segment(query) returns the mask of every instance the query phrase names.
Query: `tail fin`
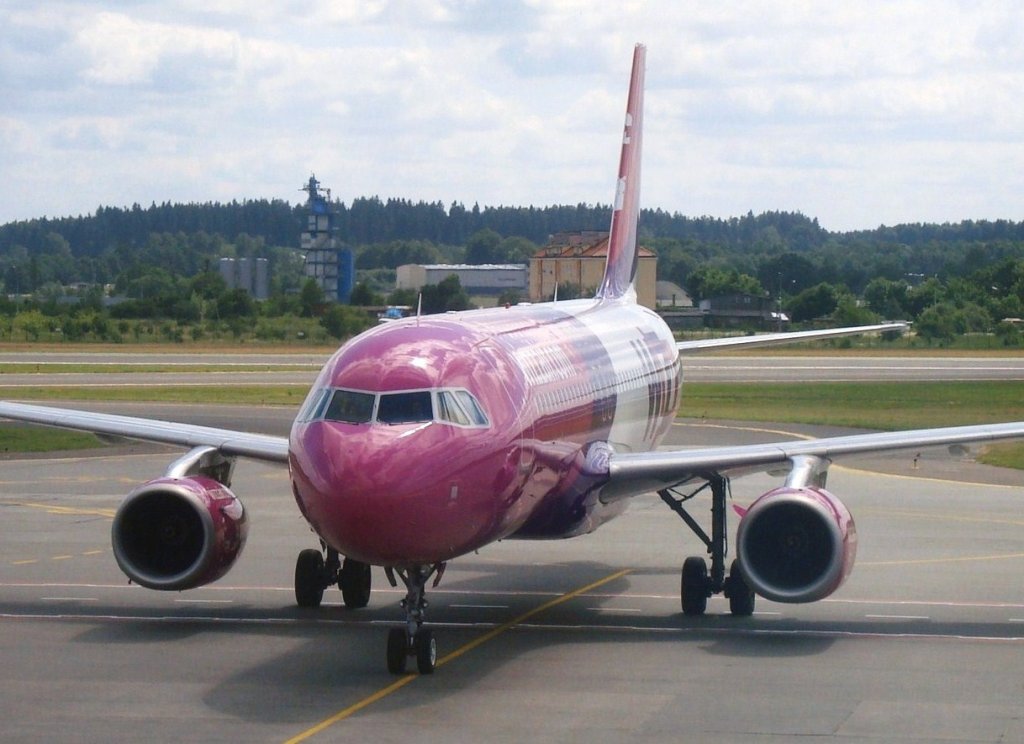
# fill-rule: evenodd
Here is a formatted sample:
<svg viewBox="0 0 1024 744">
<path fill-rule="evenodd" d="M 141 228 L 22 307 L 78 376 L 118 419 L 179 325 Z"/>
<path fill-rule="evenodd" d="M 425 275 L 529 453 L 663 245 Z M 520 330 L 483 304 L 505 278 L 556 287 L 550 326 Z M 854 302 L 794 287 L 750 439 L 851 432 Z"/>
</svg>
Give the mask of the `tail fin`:
<svg viewBox="0 0 1024 744">
<path fill-rule="evenodd" d="M 637 43 L 634 52 L 615 200 L 612 216 L 605 273 L 597 295 L 601 299 L 629 298 L 635 300 L 634 283 L 638 258 L 637 231 L 639 212 L 645 60 L 646 47 Z"/>
</svg>

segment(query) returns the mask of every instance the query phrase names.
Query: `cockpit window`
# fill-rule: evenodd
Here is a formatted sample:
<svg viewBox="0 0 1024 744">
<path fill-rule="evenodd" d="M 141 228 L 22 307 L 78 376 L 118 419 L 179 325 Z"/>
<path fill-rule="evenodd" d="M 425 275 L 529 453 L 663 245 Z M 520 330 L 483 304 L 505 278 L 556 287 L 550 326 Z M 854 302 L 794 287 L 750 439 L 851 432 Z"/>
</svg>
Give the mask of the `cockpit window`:
<svg viewBox="0 0 1024 744">
<path fill-rule="evenodd" d="M 432 421 L 434 417 L 430 391 L 416 391 L 414 392 L 392 393 L 381 394 L 378 409 L 377 420 L 382 423 L 393 424 L 427 422 Z"/>
<path fill-rule="evenodd" d="M 456 398 L 454 391 L 442 391 L 438 393 L 438 418 L 439 420 L 465 426 L 469 426 L 471 422 L 468 415 Z"/>
<path fill-rule="evenodd" d="M 303 421 L 311 421 L 316 420 L 322 417 L 327 403 L 330 398 L 331 390 L 324 388 L 311 393 L 304 404 L 298 415 L 298 420 Z"/>
<path fill-rule="evenodd" d="M 376 395 L 370 393 L 340 390 L 335 390 L 324 415 L 325 420 L 357 424 L 371 422 Z"/>
<path fill-rule="evenodd" d="M 354 424 L 377 422 L 390 425 L 428 422 L 435 421 L 463 427 L 487 427 L 489 423 L 487 417 L 475 397 L 465 389 L 418 390 L 382 393 L 326 388 L 310 394 L 299 415 L 301 421 L 322 420 Z"/>
<path fill-rule="evenodd" d="M 455 395 L 469 415 L 471 425 L 478 426 L 488 426 L 488 421 L 474 396 L 466 390 L 456 390 Z"/>
<path fill-rule="evenodd" d="M 438 408 L 437 419 L 464 426 L 487 426 L 487 420 L 474 397 L 467 390 L 443 390 L 438 393 Z"/>
</svg>

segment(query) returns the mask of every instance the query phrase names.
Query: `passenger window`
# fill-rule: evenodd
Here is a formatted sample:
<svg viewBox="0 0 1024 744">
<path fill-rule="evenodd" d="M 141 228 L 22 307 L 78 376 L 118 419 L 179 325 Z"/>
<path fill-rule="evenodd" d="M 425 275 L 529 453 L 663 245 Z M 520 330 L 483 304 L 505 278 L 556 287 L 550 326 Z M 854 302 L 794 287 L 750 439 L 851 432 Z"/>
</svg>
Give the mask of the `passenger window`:
<svg viewBox="0 0 1024 744">
<path fill-rule="evenodd" d="M 359 424 L 369 422 L 372 417 L 375 394 L 343 390 L 335 390 L 325 414 L 326 420 L 339 422 Z"/>
<path fill-rule="evenodd" d="M 382 423 L 391 424 L 429 422 L 433 420 L 433 410 L 430 391 L 417 391 L 413 392 L 381 394 L 378 409 L 377 420 Z"/>
</svg>

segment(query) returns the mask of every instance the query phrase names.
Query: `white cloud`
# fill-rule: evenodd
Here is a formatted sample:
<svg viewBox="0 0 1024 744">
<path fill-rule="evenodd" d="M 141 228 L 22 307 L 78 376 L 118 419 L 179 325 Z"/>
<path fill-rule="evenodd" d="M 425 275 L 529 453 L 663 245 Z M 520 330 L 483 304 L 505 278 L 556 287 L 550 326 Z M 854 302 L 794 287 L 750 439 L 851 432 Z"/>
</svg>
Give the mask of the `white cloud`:
<svg viewBox="0 0 1024 744">
<path fill-rule="evenodd" d="M 946 0 L 828 4 L 776 0 L 593 3 L 582 0 L 310 0 L 254 4 L 237 0 L 189 0 L 128 4 L 99 0 L 42 4 L 11 0 L 0 9 L 0 159 L 6 171 L 0 186 L 0 220 L 89 211 L 99 204 L 266 197 L 299 199 L 297 188 L 312 170 L 343 199 L 369 194 L 486 204 L 605 202 L 611 199 L 630 51 L 637 40 L 649 44 L 644 203 L 685 213 L 727 216 L 765 209 L 801 210 L 831 228 L 868 227 L 880 222 L 1024 216 L 1017 195 L 1023 170 L 1024 9 L 1012 2 Z"/>
</svg>

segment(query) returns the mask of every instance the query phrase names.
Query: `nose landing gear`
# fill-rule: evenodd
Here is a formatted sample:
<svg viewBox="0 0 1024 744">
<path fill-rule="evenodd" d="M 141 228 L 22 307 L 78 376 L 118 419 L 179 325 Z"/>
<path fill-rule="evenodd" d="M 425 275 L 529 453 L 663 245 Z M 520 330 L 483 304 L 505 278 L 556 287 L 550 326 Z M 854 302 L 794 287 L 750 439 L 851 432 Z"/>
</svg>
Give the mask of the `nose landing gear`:
<svg viewBox="0 0 1024 744">
<path fill-rule="evenodd" d="M 443 574 L 446 563 L 439 564 L 415 566 L 410 568 L 385 568 L 387 576 L 393 587 L 397 586 L 396 575 L 406 587 L 407 593 L 401 604 L 406 613 L 406 623 L 404 628 L 394 628 L 389 633 L 387 647 L 387 665 L 390 673 L 398 675 L 405 673 L 407 661 L 410 657 L 415 658 L 418 672 L 424 675 L 433 673 L 437 659 L 437 646 L 432 631 L 424 627 L 426 603 L 426 582 L 434 577 L 433 586 L 437 586 Z"/>
</svg>

